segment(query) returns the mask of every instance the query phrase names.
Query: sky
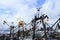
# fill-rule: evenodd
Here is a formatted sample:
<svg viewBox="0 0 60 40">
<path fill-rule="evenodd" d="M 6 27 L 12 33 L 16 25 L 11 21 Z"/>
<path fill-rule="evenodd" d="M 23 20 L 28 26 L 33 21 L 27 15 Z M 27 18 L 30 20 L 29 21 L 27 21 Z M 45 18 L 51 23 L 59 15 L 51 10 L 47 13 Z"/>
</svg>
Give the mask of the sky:
<svg viewBox="0 0 60 40">
<path fill-rule="evenodd" d="M 14 22 L 15 25 L 17 25 L 17 20 L 21 20 L 20 19 L 24 20 L 25 23 L 29 23 L 32 19 L 33 17 L 34 19 L 34 15 L 35 15 L 37 11 L 36 12 L 37 8 L 42 7 L 41 10 L 40 14 L 44 14 L 48 15 L 50 19 L 49 23 L 54 22 L 59 18 L 60 12 L 60 7 L 59 3 L 60 5 L 60 0 L 0 0 L 0 30 L 2 30 L 2 29 L 5 30 L 9 29 L 10 28 L 6 25 L 3 25 L 3 21 L 5 20 L 10 26 L 12 21 L 13 22 Z M 1 31 L 3 32 L 5 31 Z"/>
</svg>

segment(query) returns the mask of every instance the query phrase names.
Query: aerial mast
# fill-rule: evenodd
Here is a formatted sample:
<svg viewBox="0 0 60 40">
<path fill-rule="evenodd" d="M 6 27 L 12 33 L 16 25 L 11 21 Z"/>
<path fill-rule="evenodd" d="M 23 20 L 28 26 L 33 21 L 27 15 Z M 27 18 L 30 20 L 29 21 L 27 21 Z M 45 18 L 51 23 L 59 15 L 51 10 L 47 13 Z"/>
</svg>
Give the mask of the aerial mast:
<svg viewBox="0 0 60 40">
<path fill-rule="evenodd" d="M 36 23 L 36 19 L 40 17 L 39 16 L 40 8 L 37 8 L 37 13 L 34 18 L 33 21 L 33 25 L 34 23 L 33 28 L 33 38 L 31 39 L 35 40 L 35 31 Z"/>
</svg>

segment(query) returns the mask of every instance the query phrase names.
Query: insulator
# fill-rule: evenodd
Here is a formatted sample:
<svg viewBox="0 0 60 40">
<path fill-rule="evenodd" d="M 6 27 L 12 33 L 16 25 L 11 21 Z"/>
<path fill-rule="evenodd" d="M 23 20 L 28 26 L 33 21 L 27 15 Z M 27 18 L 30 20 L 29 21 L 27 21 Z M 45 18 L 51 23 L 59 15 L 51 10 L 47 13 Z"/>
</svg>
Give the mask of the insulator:
<svg viewBox="0 0 60 40">
<path fill-rule="evenodd" d="M 57 24 L 57 25 L 60 30 L 60 23 Z"/>
</svg>

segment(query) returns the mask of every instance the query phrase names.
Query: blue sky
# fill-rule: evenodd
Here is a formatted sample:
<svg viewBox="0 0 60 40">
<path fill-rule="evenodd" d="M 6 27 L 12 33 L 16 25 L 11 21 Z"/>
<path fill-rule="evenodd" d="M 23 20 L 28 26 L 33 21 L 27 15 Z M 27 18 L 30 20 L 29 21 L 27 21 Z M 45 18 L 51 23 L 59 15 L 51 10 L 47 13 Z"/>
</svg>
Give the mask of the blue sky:
<svg viewBox="0 0 60 40">
<path fill-rule="evenodd" d="M 42 6 L 45 2 L 47 0 L 37 0 L 37 5 L 35 6 L 39 7 Z"/>
<path fill-rule="evenodd" d="M 20 20 L 21 18 L 25 21 L 23 22 L 29 23 L 32 19 L 33 18 L 34 18 L 35 13 L 36 15 L 36 8 L 38 7 L 42 7 L 41 10 L 41 14 L 47 14 L 49 16 L 50 20 L 49 22 L 51 23 L 51 20 L 53 22 L 60 17 L 57 15 L 60 15 L 60 7 L 59 3 L 60 5 L 60 0 L 0 0 L 0 29 L 3 29 L 4 27 L 4 30 L 10 28 L 6 25 L 4 25 L 2 24 L 5 19 L 8 23 L 9 24 L 11 25 L 11 22 L 15 22 L 13 23 L 17 25 L 17 20 Z M 53 19 L 55 20 L 52 20 Z M 2 20 L 2 21 L 1 22 L 1 20 Z"/>
</svg>

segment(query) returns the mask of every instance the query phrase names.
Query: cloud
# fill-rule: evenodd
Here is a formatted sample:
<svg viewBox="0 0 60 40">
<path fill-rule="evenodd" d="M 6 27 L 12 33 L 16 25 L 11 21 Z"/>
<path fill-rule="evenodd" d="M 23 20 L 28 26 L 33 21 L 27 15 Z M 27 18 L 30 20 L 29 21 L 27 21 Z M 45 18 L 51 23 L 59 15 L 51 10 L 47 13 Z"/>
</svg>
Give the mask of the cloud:
<svg viewBox="0 0 60 40">
<path fill-rule="evenodd" d="M 0 22 L 0 26 L 1 28 L 0 29 L 8 30 L 10 28 L 6 25 L 4 25 L 2 24 L 5 19 L 10 26 L 12 21 L 13 23 L 14 21 L 14 25 L 17 25 L 17 18 L 18 18 L 22 17 L 24 20 L 24 22 L 28 23 L 30 22 L 31 18 L 32 19 L 34 15 L 34 11 L 37 11 L 35 9 L 37 8 L 35 7 L 37 2 L 37 0 L 0 0 L 0 20 L 2 20 L 1 24 Z M 28 22 L 28 21 L 29 21 L 29 22 Z"/>
<path fill-rule="evenodd" d="M 21 15 L 23 18 L 28 16 L 29 14 L 29 16 L 34 12 L 30 11 L 35 9 L 32 7 L 32 9 L 29 5 L 33 6 L 31 5 L 35 6 L 33 4 L 37 3 L 36 2 L 36 0 L 32 1 L 33 0 L 25 0 L 27 1 L 23 0 L 1 0 L 3 1 L 0 0 L 0 8 L 1 12 L 0 13 L 1 14 L 5 15 L 7 19 L 7 17 L 9 17 L 17 18 L 18 16 L 18 19 Z M 2 8 L 4 10 L 1 10 Z M 25 16 L 25 14 L 26 14 L 26 15 Z M 3 15 L 1 15 L 1 16 L 2 16 Z M 8 15 L 9 16 L 7 16 L 7 15 Z M 8 19 L 9 19 L 10 18 L 8 18 Z"/>
<path fill-rule="evenodd" d="M 42 6 L 42 9 L 43 13 L 47 14 L 52 18 L 58 16 L 60 13 L 60 4 L 59 6 L 60 1 L 59 3 L 60 0 L 46 0 L 45 4 Z"/>
</svg>

